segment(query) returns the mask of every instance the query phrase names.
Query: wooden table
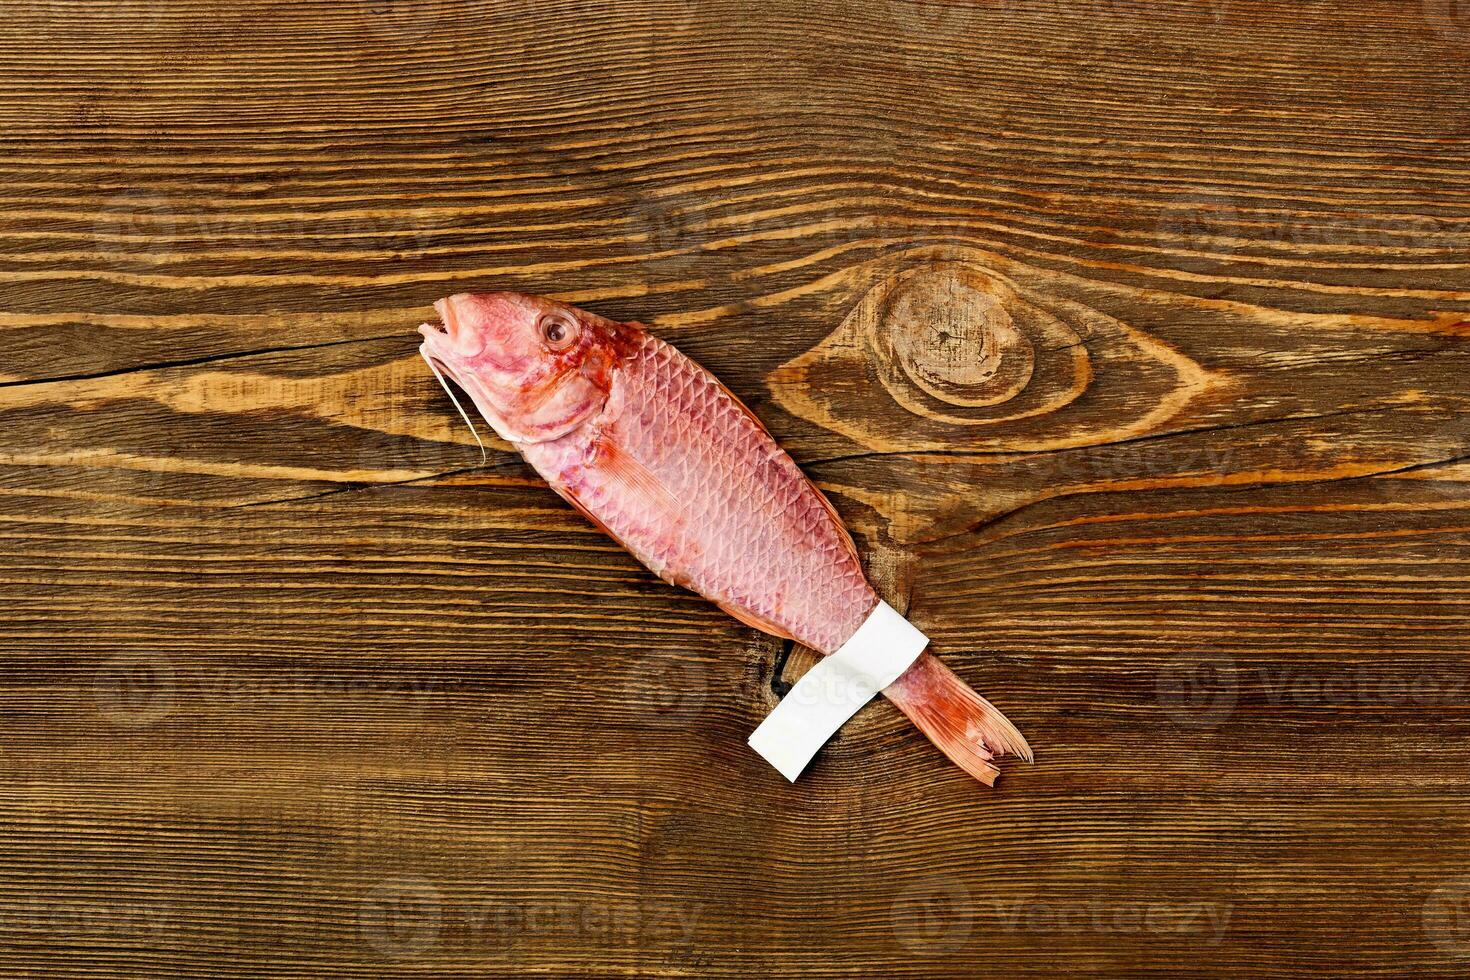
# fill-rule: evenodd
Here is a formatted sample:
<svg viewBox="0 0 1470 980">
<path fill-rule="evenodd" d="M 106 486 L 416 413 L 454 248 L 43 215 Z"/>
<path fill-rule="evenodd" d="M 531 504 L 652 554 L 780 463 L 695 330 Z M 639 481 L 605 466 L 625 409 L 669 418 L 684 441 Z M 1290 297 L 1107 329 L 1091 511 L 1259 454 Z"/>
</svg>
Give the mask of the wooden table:
<svg viewBox="0 0 1470 980">
<path fill-rule="evenodd" d="M 722 0 L 12 3 L 0 23 L 0 657 L 0 975 L 118 977 L 1456 977 L 1470 972 L 1470 609 L 1470 282 L 1469 19 L 1448 0 L 1416 2 L 726 2 Z M 961 675 L 1005 709 L 1038 751 L 988 791 L 949 764 L 886 703 L 866 710 L 789 786 L 744 741 L 811 656 L 739 625 L 697 597 L 665 587 L 551 494 L 503 444 L 486 464 L 414 349 L 432 299 L 469 288 L 544 292 L 650 328 L 714 370 L 763 418 L 849 521 L 877 579 Z"/>
</svg>

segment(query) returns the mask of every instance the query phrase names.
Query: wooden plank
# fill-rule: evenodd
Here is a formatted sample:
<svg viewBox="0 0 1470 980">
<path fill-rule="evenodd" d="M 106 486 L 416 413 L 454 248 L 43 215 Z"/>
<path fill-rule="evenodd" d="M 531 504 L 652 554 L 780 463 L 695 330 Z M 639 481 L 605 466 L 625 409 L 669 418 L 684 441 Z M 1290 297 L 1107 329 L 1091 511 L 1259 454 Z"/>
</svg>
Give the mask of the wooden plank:
<svg viewBox="0 0 1470 980">
<path fill-rule="evenodd" d="M 0 818 L 0 972 L 7 976 L 499 977 L 1462 976 L 1470 959 L 1466 916 L 1470 478 L 1470 196 L 1464 20 L 1449 3 L 818 2 L 690 0 L 75 5 L 21 0 L 0 21 Z M 961 675 L 1005 709 L 1038 751 L 988 791 L 949 765 L 886 704 L 867 709 L 788 787 L 743 742 L 809 658 L 656 581 L 549 492 L 503 443 L 486 463 L 416 355 L 413 329 L 436 297 L 463 288 L 524 288 L 646 323 L 725 379 L 831 495 L 880 581 Z"/>
</svg>

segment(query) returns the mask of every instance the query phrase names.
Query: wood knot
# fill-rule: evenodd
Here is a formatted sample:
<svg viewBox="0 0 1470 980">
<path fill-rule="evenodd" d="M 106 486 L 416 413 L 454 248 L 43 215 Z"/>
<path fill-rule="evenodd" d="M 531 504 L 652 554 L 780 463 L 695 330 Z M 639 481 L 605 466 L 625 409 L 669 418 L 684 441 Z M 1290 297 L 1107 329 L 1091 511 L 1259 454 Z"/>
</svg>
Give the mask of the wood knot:
<svg viewBox="0 0 1470 980">
<path fill-rule="evenodd" d="M 1005 423 L 1033 420 L 1064 408 L 1086 390 L 1093 377 L 1083 333 L 1003 276 L 969 261 L 928 261 L 889 272 L 868 288 L 838 329 L 810 350 L 779 368 L 771 380 L 775 396 L 790 410 L 878 450 L 949 448 L 983 439 L 1004 438 Z"/>
<path fill-rule="evenodd" d="M 922 246 L 882 255 L 833 277 L 820 317 L 842 320 L 831 333 L 780 366 L 768 378 L 769 391 L 781 409 L 847 441 L 836 445 L 823 433 L 802 450 L 810 457 L 836 453 L 831 467 L 814 466 L 825 487 L 867 506 L 860 532 L 901 546 L 942 537 L 1071 487 L 1093 489 L 1124 483 L 1132 473 L 1097 469 L 1104 447 L 1168 431 L 1180 416 L 1227 397 L 1235 384 L 1228 373 L 1197 364 L 1165 340 L 1092 304 L 1107 292 L 1091 289 L 1071 276 L 966 245 Z M 886 582 L 880 562 L 870 569 L 879 583 Z"/>
<path fill-rule="evenodd" d="M 905 405 L 913 388 L 949 405 L 973 407 L 996 405 L 1017 396 L 1030 380 L 1035 366 L 1034 348 L 1008 307 L 1009 296 L 993 280 L 965 267 L 925 268 L 896 280 L 877 305 L 872 339 L 884 385 Z M 923 407 L 911 406 L 922 415 Z"/>
</svg>

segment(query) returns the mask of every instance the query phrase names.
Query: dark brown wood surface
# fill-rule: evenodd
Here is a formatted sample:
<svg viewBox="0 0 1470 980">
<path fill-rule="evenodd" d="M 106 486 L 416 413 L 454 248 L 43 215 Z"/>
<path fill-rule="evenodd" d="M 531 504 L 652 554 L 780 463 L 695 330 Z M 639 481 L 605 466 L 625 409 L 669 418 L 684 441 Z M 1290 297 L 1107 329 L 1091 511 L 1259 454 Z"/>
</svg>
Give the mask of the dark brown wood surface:
<svg viewBox="0 0 1470 980">
<path fill-rule="evenodd" d="M 0 976 L 131 977 L 1459 977 L 1470 973 L 1470 141 L 1470 18 L 1451 0 L 1127 2 L 389 0 L 282 2 L 6 0 L 0 24 Z M 744 743 L 807 657 L 660 583 L 557 499 L 501 444 L 486 464 L 416 352 L 414 328 L 441 294 L 494 287 L 547 293 L 650 327 L 722 376 L 832 496 L 881 582 L 957 672 L 1007 711 L 1037 750 L 989 791 L 950 765 L 886 703 L 870 706 L 789 786 Z"/>
</svg>

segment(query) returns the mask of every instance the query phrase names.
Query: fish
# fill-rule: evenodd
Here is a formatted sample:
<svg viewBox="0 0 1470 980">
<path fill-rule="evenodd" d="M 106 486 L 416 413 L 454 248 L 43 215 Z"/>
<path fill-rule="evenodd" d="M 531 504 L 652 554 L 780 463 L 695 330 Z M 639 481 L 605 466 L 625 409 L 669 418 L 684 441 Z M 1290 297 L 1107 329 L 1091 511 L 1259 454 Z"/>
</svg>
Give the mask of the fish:
<svg viewBox="0 0 1470 980">
<path fill-rule="evenodd" d="M 420 326 L 420 354 L 451 396 L 446 378 L 468 395 L 478 413 L 557 493 L 666 583 L 699 593 L 748 626 L 830 656 L 857 631 L 881 600 L 864 571 L 858 548 L 833 505 L 781 447 L 756 415 L 715 376 L 639 323 L 617 322 L 552 299 L 512 292 L 454 294 L 433 304 L 438 318 Z M 989 786 L 1000 774 L 994 760 L 1010 753 L 1031 762 L 1033 754 L 1024 737 L 1004 715 L 927 650 L 883 694 L 955 764 Z"/>
</svg>

